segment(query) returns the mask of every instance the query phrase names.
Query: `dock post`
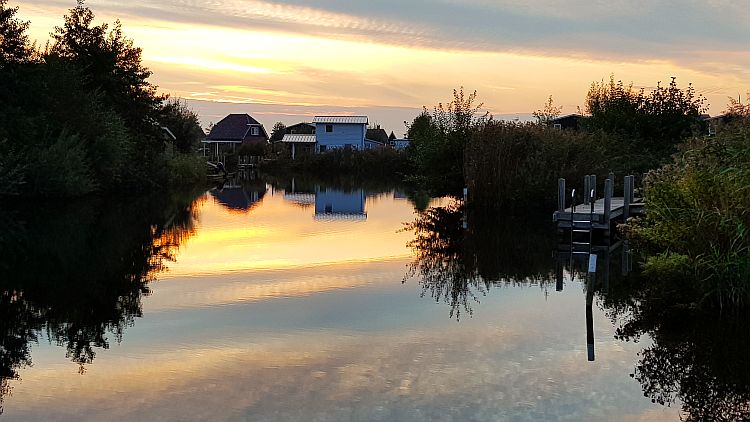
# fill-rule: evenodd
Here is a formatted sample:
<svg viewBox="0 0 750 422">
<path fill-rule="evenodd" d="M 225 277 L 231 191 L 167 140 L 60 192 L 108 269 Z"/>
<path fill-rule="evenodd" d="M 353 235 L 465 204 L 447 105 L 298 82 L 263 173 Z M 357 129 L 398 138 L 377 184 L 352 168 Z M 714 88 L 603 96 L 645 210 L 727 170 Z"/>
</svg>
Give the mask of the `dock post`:
<svg viewBox="0 0 750 422">
<path fill-rule="evenodd" d="M 628 175 L 624 177 L 623 213 L 623 219 L 626 220 L 630 217 L 630 207 L 632 199 L 633 183 L 633 176 Z"/>
<path fill-rule="evenodd" d="M 591 174 L 593 175 L 590 175 L 590 189 L 594 191 L 594 193 L 592 196 L 591 201 L 595 202 L 596 200 L 597 186 L 597 177 L 595 174 Z"/>
<path fill-rule="evenodd" d="M 583 204 L 585 205 L 589 205 L 591 199 L 590 196 L 590 175 L 586 175 L 585 177 L 584 175 L 584 197 Z"/>
<path fill-rule="evenodd" d="M 605 182 L 604 195 L 604 223 L 607 224 L 607 229 L 605 233 L 606 235 L 609 231 L 610 220 L 611 208 L 611 202 L 613 194 L 613 180 L 609 176 Z"/>
<path fill-rule="evenodd" d="M 566 200 L 565 195 L 566 197 L 566 182 L 564 178 L 558 178 L 558 209 L 561 213 L 565 211 Z"/>
</svg>

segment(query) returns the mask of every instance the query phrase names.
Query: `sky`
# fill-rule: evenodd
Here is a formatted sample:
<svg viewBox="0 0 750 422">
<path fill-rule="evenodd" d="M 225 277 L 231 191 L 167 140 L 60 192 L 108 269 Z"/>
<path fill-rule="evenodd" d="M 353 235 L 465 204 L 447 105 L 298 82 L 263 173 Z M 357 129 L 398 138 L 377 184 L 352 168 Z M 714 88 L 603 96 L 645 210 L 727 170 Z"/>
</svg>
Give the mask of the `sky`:
<svg viewBox="0 0 750 422">
<path fill-rule="evenodd" d="M 405 130 L 404 121 L 411 121 L 423 108 L 450 101 L 455 87 L 477 92 L 479 101 L 497 118 L 525 120 L 552 95 L 565 114 L 578 111 L 592 82 L 614 78 L 648 89 L 675 76 L 681 88 L 690 83 L 709 100 L 711 114 L 721 114 L 730 98 L 744 97 L 750 89 L 750 8 L 744 0 L 567 0 L 564 7 L 554 0 L 285 0 L 142 0 L 137 2 L 90 0 L 86 4 L 96 13 L 98 22 L 120 19 L 126 35 L 143 49 L 143 61 L 154 73 L 151 79 L 162 92 L 185 99 L 207 125 L 232 112 L 248 113 L 269 128 L 278 120 L 290 125 L 323 114 L 363 114 L 389 131 L 402 135 Z M 31 21 L 29 35 L 43 45 L 54 26 L 61 24 L 64 12 L 75 5 L 75 0 L 10 0 L 10 6 L 20 6 L 19 17 Z"/>
</svg>

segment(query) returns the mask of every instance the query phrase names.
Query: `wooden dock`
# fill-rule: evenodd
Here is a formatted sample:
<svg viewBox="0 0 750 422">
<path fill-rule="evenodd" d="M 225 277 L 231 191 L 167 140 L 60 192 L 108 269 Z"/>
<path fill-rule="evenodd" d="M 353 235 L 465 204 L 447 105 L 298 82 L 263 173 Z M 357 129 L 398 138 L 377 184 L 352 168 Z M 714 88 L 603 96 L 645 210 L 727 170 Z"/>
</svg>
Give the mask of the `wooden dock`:
<svg viewBox="0 0 750 422">
<path fill-rule="evenodd" d="M 558 189 L 558 210 L 553 213 L 553 219 L 557 224 L 559 230 L 566 229 L 583 232 L 598 230 L 604 231 L 607 236 L 613 222 L 625 220 L 631 216 L 643 213 L 644 206 L 641 200 L 635 197 L 634 176 L 625 176 L 623 185 L 624 197 L 613 197 L 614 185 L 614 176 L 610 174 L 605 180 L 603 197 L 597 199 L 597 193 L 596 176 L 590 175 L 585 178 L 582 198 L 577 197 L 575 189 L 567 192 L 565 179 L 560 179 Z"/>
</svg>

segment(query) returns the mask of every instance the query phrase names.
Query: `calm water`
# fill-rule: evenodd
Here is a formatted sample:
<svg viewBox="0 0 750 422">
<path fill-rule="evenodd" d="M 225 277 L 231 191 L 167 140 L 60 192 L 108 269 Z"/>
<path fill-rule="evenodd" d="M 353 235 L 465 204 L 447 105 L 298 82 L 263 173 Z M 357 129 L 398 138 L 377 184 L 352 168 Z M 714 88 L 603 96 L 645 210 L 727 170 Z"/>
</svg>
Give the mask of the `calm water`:
<svg viewBox="0 0 750 422">
<path fill-rule="evenodd" d="M 299 180 L 248 181 L 203 193 L 63 204 L 48 203 L 2 210 L 0 279 L 2 420 L 462 420 L 679 420 L 682 395 L 661 395 L 674 401 L 671 407 L 652 402 L 661 392 L 647 389 L 655 384 L 671 388 L 656 375 L 671 370 L 657 367 L 651 373 L 644 362 L 656 346 L 648 331 L 616 332 L 644 310 L 632 305 L 618 253 L 601 256 L 596 281 L 581 276 L 558 249 L 554 231 L 539 218 L 520 220 L 465 215 L 450 199 L 432 199 L 386 187 L 332 184 Z"/>
</svg>

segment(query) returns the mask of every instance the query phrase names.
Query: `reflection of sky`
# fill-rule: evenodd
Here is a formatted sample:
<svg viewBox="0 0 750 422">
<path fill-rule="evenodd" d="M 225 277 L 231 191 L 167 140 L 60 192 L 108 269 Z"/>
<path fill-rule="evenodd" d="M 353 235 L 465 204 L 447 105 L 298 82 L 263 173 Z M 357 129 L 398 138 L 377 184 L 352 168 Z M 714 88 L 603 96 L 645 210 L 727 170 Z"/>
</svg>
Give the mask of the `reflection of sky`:
<svg viewBox="0 0 750 422">
<path fill-rule="evenodd" d="M 269 193 L 259 207 L 246 214 L 229 213 L 210 200 L 204 202 L 197 236 L 184 244 L 169 274 L 152 284 L 153 295 L 144 299 L 144 317 L 126 330 L 123 343 L 99 352 L 85 375 L 77 375 L 77 366 L 64 359 L 64 350 L 44 343 L 34 348 L 34 368 L 25 368 L 5 404 L 7 420 L 45 420 L 55 418 L 85 420 L 469 420 L 676 420 L 676 411 L 654 406 L 642 396 L 639 384 L 629 377 L 642 344 L 615 342 L 611 324 L 602 311 L 594 309 L 597 361 L 586 362 L 585 297 L 578 283 L 568 283 L 564 292 L 545 291 L 538 286 L 494 288 L 474 306 L 474 318 L 450 319 L 447 305 L 422 296 L 416 279 L 401 283 L 410 259 L 399 224 L 412 218 L 409 202 L 369 198 L 367 223 L 315 222 L 310 210 L 283 203 L 283 195 Z M 308 250 L 295 261 L 263 266 L 245 265 L 256 260 L 267 263 L 287 245 L 292 250 Z M 214 255 L 224 257 L 227 265 L 217 266 Z M 372 251 L 366 260 L 360 247 Z M 256 233 L 248 228 L 263 227 Z"/>
</svg>

